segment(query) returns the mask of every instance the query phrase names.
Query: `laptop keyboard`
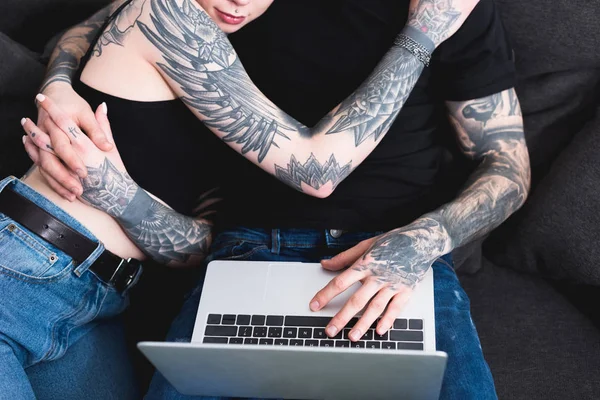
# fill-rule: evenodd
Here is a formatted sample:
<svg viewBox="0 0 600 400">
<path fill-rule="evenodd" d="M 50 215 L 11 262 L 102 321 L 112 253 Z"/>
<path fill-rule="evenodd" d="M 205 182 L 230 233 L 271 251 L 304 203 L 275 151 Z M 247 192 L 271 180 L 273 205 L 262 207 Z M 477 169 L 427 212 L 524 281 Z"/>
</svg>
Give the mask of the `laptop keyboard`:
<svg viewBox="0 0 600 400">
<path fill-rule="evenodd" d="M 396 319 L 392 329 L 380 336 L 375 331 L 377 320 L 358 342 L 351 342 L 347 335 L 359 318 L 354 318 L 350 321 L 345 329 L 333 338 L 329 338 L 325 333 L 325 329 L 332 317 L 310 316 L 252 315 L 218 314 L 210 314 L 207 319 L 207 324 L 204 334 L 203 343 L 222 344 L 267 345 L 318 347 L 348 347 L 370 349 L 408 350 L 423 350 L 423 319 Z"/>
</svg>

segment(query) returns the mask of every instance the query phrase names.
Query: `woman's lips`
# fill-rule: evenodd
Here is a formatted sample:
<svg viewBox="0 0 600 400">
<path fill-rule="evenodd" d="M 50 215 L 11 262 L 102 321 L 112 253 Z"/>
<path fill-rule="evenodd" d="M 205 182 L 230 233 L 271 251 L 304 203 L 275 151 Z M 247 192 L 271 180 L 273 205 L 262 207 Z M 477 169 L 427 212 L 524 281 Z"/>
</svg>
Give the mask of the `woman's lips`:
<svg viewBox="0 0 600 400">
<path fill-rule="evenodd" d="M 243 16 L 237 17 L 230 14 L 225 13 L 215 8 L 215 11 L 216 9 L 218 15 L 222 22 L 233 25 L 237 25 L 241 23 L 247 18 Z"/>
</svg>

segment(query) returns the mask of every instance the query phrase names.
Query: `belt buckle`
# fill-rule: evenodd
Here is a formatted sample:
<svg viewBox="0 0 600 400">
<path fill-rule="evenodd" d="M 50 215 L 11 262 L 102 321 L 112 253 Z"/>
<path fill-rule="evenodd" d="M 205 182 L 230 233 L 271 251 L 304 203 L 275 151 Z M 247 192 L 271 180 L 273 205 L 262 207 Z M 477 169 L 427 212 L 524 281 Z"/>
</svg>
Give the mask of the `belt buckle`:
<svg viewBox="0 0 600 400">
<path fill-rule="evenodd" d="M 142 267 L 141 263 L 137 260 L 132 258 L 122 259 L 117 268 L 110 281 L 114 286 L 120 293 L 124 293 L 130 289 L 138 280 L 140 276 L 142 271 Z"/>
</svg>

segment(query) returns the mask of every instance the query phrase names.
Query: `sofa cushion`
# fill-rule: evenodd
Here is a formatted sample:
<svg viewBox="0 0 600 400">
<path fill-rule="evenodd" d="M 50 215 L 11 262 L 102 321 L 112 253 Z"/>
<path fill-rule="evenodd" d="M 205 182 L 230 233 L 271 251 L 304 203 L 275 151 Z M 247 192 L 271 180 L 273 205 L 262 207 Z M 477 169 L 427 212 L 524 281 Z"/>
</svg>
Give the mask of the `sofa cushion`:
<svg viewBox="0 0 600 400">
<path fill-rule="evenodd" d="M 461 277 L 461 282 L 471 300 L 472 315 L 478 331 L 485 356 L 494 377 L 499 398 L 517 400 L 576 399 L 596 399 L 600 389 L 600 333 L 585 316 L 541 278 L 527 275 L 495 266 L 484 259 L 482 270 L 478 274 Z"/>
</svg>

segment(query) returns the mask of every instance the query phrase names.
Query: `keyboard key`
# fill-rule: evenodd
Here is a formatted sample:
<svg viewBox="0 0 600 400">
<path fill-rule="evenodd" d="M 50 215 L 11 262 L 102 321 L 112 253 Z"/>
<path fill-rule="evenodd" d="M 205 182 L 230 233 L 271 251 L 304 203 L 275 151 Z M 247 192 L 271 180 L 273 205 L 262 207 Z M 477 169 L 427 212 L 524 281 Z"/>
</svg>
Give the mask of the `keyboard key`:
<svg viewBox="0 0 600 400">
<path fill-rule="evenodd" d="M 393 328 L 396 329 L 407 329 L 407 320 L 405 319 L 396 319 L 394 322 Z"/>
<path fill-rule="evenodd" d="M 253 328 L 250 326 L 240 326 L 238 330 L 238 336 L 245 337 L 251 337 Z"/>
<path fill-rule="evenodd" d="M 267 335 L 267 327 L 262 327 L 256 326 L 258 327 L 254 327 L 253 332 L 253 337 L 266 337 Z"/>
<path fill-rule="evenodd" d="M 273 338 L 280 338 L 282 335 L 282 328 L 280 327 L 272 327 L 268 328 L 268 337 Z"/>
<path fill-rule="evenodd" d="M 260 345 L 273 345 L 273 339 L 260 339 L 259 342 Z"/>
<path fill-rule="evenodd" d="M 355 317 L 351 318 L 349 322 L 348 322 L 346 326 L 349 328 L 350 328 L 354 327 L 357 322 L 358 322 L 359 318 L 358 317 Z"/>
<path fill-rule="evenodd" d="M 348 336 L 351 330 L 352 329 L 344 329 L 343 332 L 343 338 L 345 339 L 349 339 L 349 337 Z"/>
<path fill-rule="evenodd" d="M 305 347 L 318 347 L 319 345 L 319 341 L 317 340 L 306 340 L 305 343 Z"/>
<path fill-rule="evenodd" d="M 370 329 L 369 328 L 362 337 L 361 340 L 373 340 L 373 337 L 374 331 Z"/>
<path fill-rule="evenodd" d="M 335 343 L 335 347 L 344 347 L 349 348 L 351 343 L 350 341 L 346 340 L 336 340 Z"/>
<path fill-rule="evenodd" d="M 334 337 L 331 338 L 334 339 L 341 340 L 343 336 L 343 330 L 339 331 Z"/>
<path fill-rule="evenodd" d="M 356 342 L 351 342 L 351 343 L 350 347 L 357 348 L 365 348 L 365 342 L 363 341 L 360 341 Z"/>
<path fill-rule="evenodd" d="M 291 339 L 290 342 L 290 346 L 303 346 L 304 342 L 303 344 L 304 341 L 300 339 Z"/>
<path fill-rule="evenodd" d="M 398 342 L 397 345 L 397 349 L 400 350 L 423 350 L 423 343 L 408 343 Z"/>
<path fill-rule="evenodd" d="M 236 315 L 226 314 L 227 315 L 223 315 L 222 322 L 223 325 L 235 325 L 236 319 Z"/>
<path fill-rule="evenodd" d="M 379 349 L 381 343 L 376 341 L 367 341 L 366 346 L 366 348 L 377 349 Z"/>
<path fill-rule="evenodd" d="M 394 342 L 383 342 L 381 348 L 384 349 L 396 349 L 396 343 Z"/>
<path fill-rule="evenodd" d="M 210 324 L 217 325 L 221 323 L 221 315 L 219 314 L 209 314 L 207 320 L 207 324 Z"/>
<path fill-rule="evenodd" d="M 228 342 L 228 338 L 226 337 L 204 337 L 203 342 L 203 343 L 216 344 L 225 344 Z"/>
<path fill-rule="evenodd" d="M 267 315 L 266 324 L 268 326 L 283 326 L 284 318 L 283 316 L 277 316 L 269 315 L 268 317 Z"/>
<path fill-rule="evenodd" d="M 259 339 L 255 338 L 246 338 L 244 339 L 244 343 L 245 345 L 249 344 L 253 345 L 257 345 L 259 341 Z"/>
<path fill-rule="evenodd" d="M 304 316 L 303 316 L 285 316 L 285 326 L 308 327 L 326 327 L 330 321 L 331 317 Z"/>
<path fill-rule="evenodd" d="M 301 338 L 311 338 L 312 336 L 312 328 L 300 328 L 299 331 L 298 337 Z"/>
<path fill-rule="evenodd" d="M 243 344 L 244 340 L 244 338 L 240 337 L 231 337 L 233 338 L 229 338 L 229 344 Z"/>
<path fill-rule="evenodd" d="M 219 326 L 207 325 L 205 331 L 205 336 L 236 336 L 238 328 L 235 326 Z"/>
<path fill-rule="evenodd" d="M 251 317 L 250 315 L 238 315 L 237 318 L 236 324 L 239 325 L 250 325 Z"/>
<path fill-rule="evenodd" d="M 418 342 L 423 342 L 423 331 L 403 331 L 391 330 L 390 333 L 390 340 L 395 341 Z"/>
<path fill-rule="evenodd" d="M 287 347 L 288 343 L 288 339 L 275 339 L 274 344 L 277 345 L 286 345 Z"/>
<path fill-rule="evenodd" d="M 382 335 L 378 335 L 375 331 L 374 335 L 374 339 L 377 340 L 385 340 L 385 341 L 389 340 L 388 337 L 388 332 L 387 332 Z"/>
<path fill-rule="evenodd" d="M 409 329 L 420 330 L 424 329 L 423 328 L 423 320 L 419 319 L 410 319 L 409 322 Z"/>
<path fill-rule="evenodd" d="M 283 331 L 283 337 L 288 338 L 297 338 L 298 328 L 293 328 L 286 327 Z"/>
<path fill-rule="evenodd" d="M 264 325 L 265 323 L 265 316 L 263 315 L 253 315 L 252 317 L 251 324 L 254 325 Z"/>
<path fill-rule="evenodd" d="M 327 338 L 324 328 L 315 328 L 313 331 L 313 338 L 318 339 L 323 339 Z"/>
<path fill-rule="evenodd" d="M 321 348 L 322 347 L 334 347 L 334 340 L 321 340 L 319 344 Z"/>
</svg>

